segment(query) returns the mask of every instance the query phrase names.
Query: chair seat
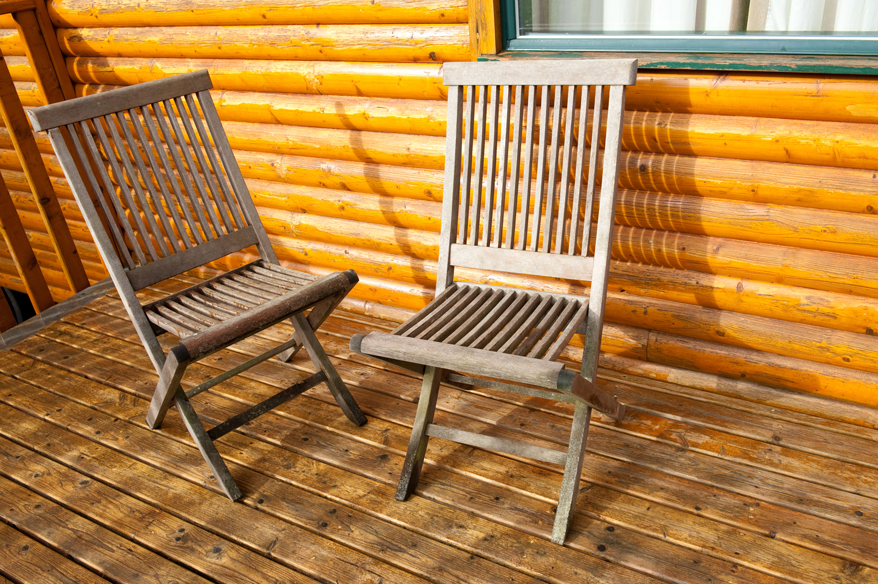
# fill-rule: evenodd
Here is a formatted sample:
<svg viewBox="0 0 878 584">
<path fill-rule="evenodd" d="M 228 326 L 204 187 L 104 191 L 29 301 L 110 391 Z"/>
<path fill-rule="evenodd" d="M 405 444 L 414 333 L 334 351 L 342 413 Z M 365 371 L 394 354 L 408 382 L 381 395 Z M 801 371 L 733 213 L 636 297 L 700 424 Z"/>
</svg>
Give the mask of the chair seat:
<svg viewBox="0 0 878 584">
<path fill-rule="evenodd" d="M 168 332 L 184 339 L 199 333 L 203 333 L 235 316 L 241 315 L 280 297 L 300 291 L 302 287 L 317 281 L 320 277 L 295 271 L 259 260 L 193 286 L 144 306 L 144 312 L 158 332 Z"/>
<path fill-rule="evenodd" d="M 588 299 L 553 295 L 534 291 L 453 283 L 427 306 L 391 333 L 406 338 L 417 339 L 498 353 L 552 361 L 556 360 L 573 335 L 577 332 L 587 313 Z"/>
</svg>

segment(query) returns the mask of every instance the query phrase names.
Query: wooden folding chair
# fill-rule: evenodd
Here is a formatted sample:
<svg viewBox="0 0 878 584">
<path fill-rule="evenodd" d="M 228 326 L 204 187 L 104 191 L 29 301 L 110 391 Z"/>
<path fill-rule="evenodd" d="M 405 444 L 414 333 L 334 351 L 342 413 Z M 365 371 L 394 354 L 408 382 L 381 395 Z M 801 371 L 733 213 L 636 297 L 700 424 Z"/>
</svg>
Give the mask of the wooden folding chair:
<svg viewBox="0 0 878 584">
<path fill-rule="evenodd" d="M 425 375 L 397 496 L 404 501 L 416 487 L 430 436 L 566 466 L 551 540 L 561 545 L 566 537 L 578 491 L 591 407 L 619 420 L 624 414 L 624 406 L 594 384 L 601 340 L 616 197 L 625 86 L 635 84 L 636 60 L 551 61 L 456 63 L 444 64 L 444 82 L 449 88 L 446 163 L 436 299 L 391 333 L 374 332 L 353 337 L 350 348 Z M 432 424 L 439 384 L 444 380 L 457 385 L 490 387 L 572 403 L 575 409 L 568 449 L 563 452 Z M 592 282 L 588 298 L 454 281 L 454 268 L 462 267 Z M 576 332 L 586 336 L 580 373 L 571 371 L 555 361 Z M 603 153 L 599 152 L 602 123 L 607 128 Z M 600 178 L 600 198 L 597 202 L 594 188 Z M 592 224 L 595 208 L 599 207 L 596 230 Z"/>
<path fill-rule="evenodd" d="M 233 154 L 208 90 L 212 87 L 208 71 L 200 71 L 33 109 L 28 112 L 35 130 L 46 130 L 107 268 L 136 329 L 160 377 L 147 414 L 148 426 L 159 427 L 172 401 L 224 492 L 234 501 L 242 495 L 212 441 L 320 383 L 326 383 L 346 416 L 358 426 L 367 421 L 324 351 L 314 332 L 359 280 L 352 270 L 320 278 L 280 267 Z M 287 362 L 304 346 L 318 372 L 207 431 L 193 409 L 190 398 L 275 355 Z M 180 382 L 188 365 L 286 319 L 296 328 L 292 339 L 185 392 Z M 165 279 L 255 245 L 261 259 L 141 307 L 135 292 Z M 156 337 L 168 331 L 181 340 L 165 355 Z"/>
</svg>

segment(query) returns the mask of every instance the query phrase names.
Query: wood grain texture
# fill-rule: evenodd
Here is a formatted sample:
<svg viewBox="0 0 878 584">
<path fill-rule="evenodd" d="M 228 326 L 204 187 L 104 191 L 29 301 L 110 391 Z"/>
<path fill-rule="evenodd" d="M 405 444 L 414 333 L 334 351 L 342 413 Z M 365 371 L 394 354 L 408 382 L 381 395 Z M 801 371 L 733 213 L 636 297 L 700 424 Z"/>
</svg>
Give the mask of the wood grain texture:
<svg viewBox="0 0 878 584">
<path fill-rule="evenodd" d="M 368 0 L 309 0 L 293 7 L 283 0 L 266 0 L 242 6 L 237 0 L 216 0 L 201 3 L 195 8 L 183 1 L 167 2 L 154 6 L 147 6 L 135 1 L 119 2 L 96 9 L 90 0 L 57 0 L 50 3 L 53 22 L 60 27 L 116 27 L 151 26 L 158 20 L 169 26 L 239 25 L 338 24 L 466 23 L 467 19 L 466 2 L 459 0 L 382 0 L 375 2 Z"/>
<path fill-rule="evenodd" d="M 126 57 L 177 58 L 184 56 L 203 58 L 320 60 L 386 62 L 440 62 L 467 60 L 469 56 L 467 47 L 468 27 L 457 24 L 433 25 L 317 25 L 154 27 L 94 28 L 59 28 L 59 45 L 67 54 L 85 57 Z M 0 37 L 0 51 L 10 47 L 16 55 L 14 40 Z"/>
</svg>

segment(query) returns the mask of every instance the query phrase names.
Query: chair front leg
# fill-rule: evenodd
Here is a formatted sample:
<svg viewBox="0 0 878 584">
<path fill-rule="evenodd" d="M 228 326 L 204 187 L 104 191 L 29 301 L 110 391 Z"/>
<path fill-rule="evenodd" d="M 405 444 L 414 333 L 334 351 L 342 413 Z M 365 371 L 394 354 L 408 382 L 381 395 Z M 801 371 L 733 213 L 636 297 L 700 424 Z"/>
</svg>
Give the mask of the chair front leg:
<svg viewBox="0 0 878 584">
<path fill-rule="evenodd" d="M 563 477 L 552 535 L 552 542 L 562 546 L 571 523 L 578 493 L 592 408 L 580 402 L 576 403 L 574 416 L 568 448 L 565 470 Z"/>
<path fill-rule="evenodd" d="M 300 313 L 293 316 L 298 341 L 307 351 L 315 367 L 326 374 L 326 383 L 339 406 L 351 422 L 359 426 L 364 425 L 367 420 L 330 360 L 315 334 L 307 318 Z"/>
<path fill-rule="evenodd" d="M 427 427 L 432 423 L 433 419 L 443 370 L 433 367 L 427 367 L 424 374 L 423 382 L 412 432 L 405 459 L 396 496 L 397 500 L 404 501 L 414 492 L 419 480 L 429 438 L 427 434 Z"/>
<path fill-rule="evenodd" d="M 182 391 L 180 381 L 190 361 L 188 351 L 181 344 L 169 351 L 161 371 L 157 385 L 148 410 L 146 420 L 149 427 L 154 430 L 160 426 L 168 410 L 178 391 Z"/>
</svg>

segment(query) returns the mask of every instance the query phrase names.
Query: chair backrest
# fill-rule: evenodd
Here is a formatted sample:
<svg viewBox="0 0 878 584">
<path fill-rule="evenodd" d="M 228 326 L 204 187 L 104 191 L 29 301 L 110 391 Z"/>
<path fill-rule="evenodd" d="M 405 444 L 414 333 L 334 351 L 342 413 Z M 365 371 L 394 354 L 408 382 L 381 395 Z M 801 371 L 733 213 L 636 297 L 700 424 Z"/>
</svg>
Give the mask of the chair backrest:
<svg viewBox="0 0 878 584">
<path fill-rule="evenodd" d="M 625 87 L 635 83 L 637 61 L 633 59 L 579 61 L 562 60 L 509 61 L 444 64 L 444 82 L 449 88 L 445 181 L 437 294 L 452 281 L 455 266 L 588 281 L 605 288 L 612 234 Z M 600 209 L 596 229 L 591 228 L 596 205 Z M 595 196 L 598 180 L 601 184 L 599 203 Z"/>
<path fill-rule="evenodd" d="M 117 288 L 139 289 L 255 244 L 264 260 L 277 261 L 239 169 L 208 90 L 212 87 L 208 71 L 198 71 L 29 110 L 35 130 L 46 130 L 85 219 Z"/>
</svg>

